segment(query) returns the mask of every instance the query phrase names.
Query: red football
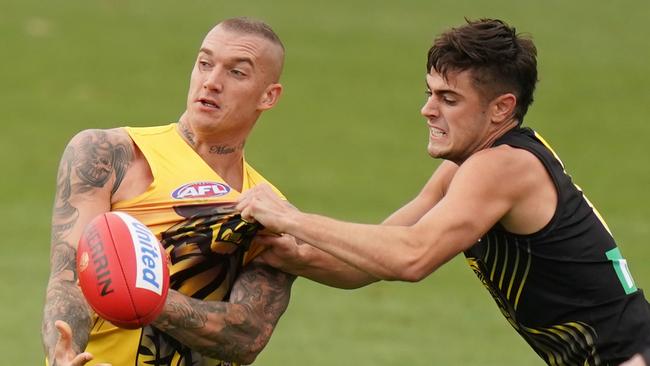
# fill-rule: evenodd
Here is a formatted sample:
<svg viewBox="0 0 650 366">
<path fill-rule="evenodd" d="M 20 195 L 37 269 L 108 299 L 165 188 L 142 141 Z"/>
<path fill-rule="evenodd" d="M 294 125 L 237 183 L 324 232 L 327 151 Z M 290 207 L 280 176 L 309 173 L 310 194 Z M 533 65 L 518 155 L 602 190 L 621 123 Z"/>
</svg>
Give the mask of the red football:
<svg viewBox="0 0 650 366">
<path fill-rule="evenodd" d="M 99 316 L 122 328 L 133 329 L 141 327 L 153 321 L 163 309 L 169 286 L 169 271 L 166 253 L 153 233 L 143 224 L 128 214 L 121 212 L 108 212 L 94 218 L 86 227 L 79 242 L 77 253 L 77 269 L 80 287 L 87 301 Z"/>
</svg>

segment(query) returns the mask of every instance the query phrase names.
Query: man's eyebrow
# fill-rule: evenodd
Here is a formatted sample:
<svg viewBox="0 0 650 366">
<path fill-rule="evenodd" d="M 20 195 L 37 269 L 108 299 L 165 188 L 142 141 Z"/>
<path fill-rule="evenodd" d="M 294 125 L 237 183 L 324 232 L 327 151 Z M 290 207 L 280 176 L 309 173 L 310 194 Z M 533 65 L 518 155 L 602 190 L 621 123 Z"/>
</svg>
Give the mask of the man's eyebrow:
<svg viewBox="0 0 650 366">
<path fill-rule="evenodd" d="M 425 82 L 426 90 L 436 95 L 442 95 L 449 94 L 458 96 L 462 95 L 457 92 L 451 89 L 446 88 L 434 89 L 431 88 L 428 83 Z"/>
<path fill-rule="evenodd" d="M 201 48 L 199 51 L 199 53 L 204 53 L 211 56 L 213 55 L 213 52 L 209 49 L 205 48 Z"/>
<path fill-rule="evenodd" d="M 251 58 L 247 57 L 237 57 L 239 58 L 234 58 L 233 61 L 234 64 L 242 63 L 246 63 L 250 65 L 252 68 L 254 65 L 254 64 Z"/>
<path fill-rule="evenodd" d="M 253 68 L 254 64 L 253 60 L 249 57 L 238 57 L 231 60 L 234 64 L 241 63 L 246 63 L 250 65 Z M 207 48 L 200 48 L 199 53 L 203 53 L 209 56 L 213 56 L 215 53 L 211 50 Z"/>
<path fill-rule="evenodd" d="M 449 94 L 458 96 L 462 95 L 457 92 L 451 89 L 437 89 L 432 91 L 437 95 L 442 95 Z"/>
</svg>

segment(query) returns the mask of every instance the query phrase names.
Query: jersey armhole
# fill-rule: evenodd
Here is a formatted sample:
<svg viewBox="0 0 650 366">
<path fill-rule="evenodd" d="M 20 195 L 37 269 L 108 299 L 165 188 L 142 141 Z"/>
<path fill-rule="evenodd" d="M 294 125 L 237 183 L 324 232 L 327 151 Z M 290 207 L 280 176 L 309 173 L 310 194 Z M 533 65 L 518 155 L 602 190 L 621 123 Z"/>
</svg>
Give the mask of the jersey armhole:
<svg viewBox="0 0 650 366">
<path fill-rule="evenodd" d="M 151 165 L 146 153 L 145 152 L 138 143 L 137 138 L 134 138 L 131 127 L 124 127 L 124 129 L 134 145 L 134 148 L 138 149 L 144 160 L 151 174 L 152 178 L 151 182 L 143 192 L 133 197 L 123 200 L 117 201 L 111 205 L 111 210 L 118 210 L 121 208 L 127 207 L 140 202 L 149 197 L 154 191 L 156 187 L 158 182 L 157 177 L 158 176 L 156 167 Z"/>
</svg>

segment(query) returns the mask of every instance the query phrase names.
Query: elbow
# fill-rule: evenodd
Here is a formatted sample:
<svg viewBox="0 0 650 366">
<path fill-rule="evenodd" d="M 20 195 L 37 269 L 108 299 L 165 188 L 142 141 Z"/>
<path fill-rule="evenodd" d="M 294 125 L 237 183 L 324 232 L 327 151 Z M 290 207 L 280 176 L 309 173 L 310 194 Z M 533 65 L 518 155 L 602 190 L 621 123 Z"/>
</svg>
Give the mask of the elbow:
<svg viewBox="0 0 650 366">
<path fill-rule="evenodd" d="M 406 255 L 402 257 L 383 279 L 391 281 L 396 281 L 411 282 L 413 283 L 422 281 L 437 269 L 437 265 L 425 259 L 425 257 L 417 253 L 411 253 L 410 255 Z"/>
<path fill-rule="evenodd" d="M 243 365 L 249 365 L 253 363 L 265 347 L 269 340 L 274 327 L 259 318 L 257 323 L 252 322 L 247 322 L 244 327 L 239 327 L 236 329 L 230 329 L 231 336 L 226 339 L 221 338 L 218 340 L 212 339 L 194 349 L 205 356 Z"/>
<path fill-rule="evenodd" d="M 269 340 L 273 327 L 265 323 L 260 329 L 256 336 L 248 342 L 243 342 L 246 344 L 239 345 L 242 347 L 231 361 L 244 365 L 249 365 L 254 363 L 256 359 L 265 347 Z"/>
<path fill-rule="evenodd" d="M 259 354 L 259 352 L 255 352 L 251 350 L 251 351 L 241 355 L 238 360 L 234 360 L 232 361 L 242 365 L 249 365 L 253 364 Z"/>
<path fill-rule="evenodd" d="M 428 276 L 429 273 L 416 269 L 406 268 L 397 275 L 394 280 L 406 282 L 413 282 L 411 283 L 419 282 Z"/>
<path fill-rule="evenodd" d="M 249 365 L 253 363 L 264 347 L 255 346 L 255 341 L 246 342 L 242 339 L 237 343 L 225 344 L 220 342 L 218 343 L 211 342 L 210 344 L 194 345 L 193 350 L 204 356 L 242 365 Z"/>
<path fill-rule="evenodd" d="M 244 352 L 240 356 L 238 362 L 243 365 L 249 365 L 253 363 L 265 347 L 268 342 L 270 338 L 270 333 L 260 329 L 258 336 L 246 345 Z M 271 327 L 272 332 L 273 327 Z"/>
</svg>

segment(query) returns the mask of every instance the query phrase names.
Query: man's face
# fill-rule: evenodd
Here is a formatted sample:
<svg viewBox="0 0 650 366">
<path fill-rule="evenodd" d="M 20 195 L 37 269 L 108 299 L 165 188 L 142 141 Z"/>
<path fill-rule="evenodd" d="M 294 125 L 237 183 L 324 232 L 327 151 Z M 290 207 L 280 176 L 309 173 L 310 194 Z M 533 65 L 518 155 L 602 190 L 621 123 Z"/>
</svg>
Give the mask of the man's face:
<svg viewBox="0 0 650 366">
<path fill-rule="evenodd" d="M 485 146 L 487 134 L 489 132 L 490 118 L 488 111 L 488 104 L 482 97 L 473 84 L 470 71 L 450 72 L 446 80 L 433 69 L 426 76 L 428 98 L 421 110 L 421 114 L 426 118 L 429 131 L 428 152 L 432 157 L 450 160 L 460 164 L 472 154 Z"/>
<path fill-rule="evenodd" d="M 268 98 L 267 91 L 277 82 L 281 62 L 281 54 L 277 46 L 265 39 L 255 35 L 243 34 L 225 30 L 218 25 L 208 33 L 202 44 L 192 72 L 187 102 L 187 117 L 195 127 L 213 128 L 218 126 L 218 130 L 236 128 L 250 131 L 261 111 L 268 108 L 263 102 Z"/>
</svg>

